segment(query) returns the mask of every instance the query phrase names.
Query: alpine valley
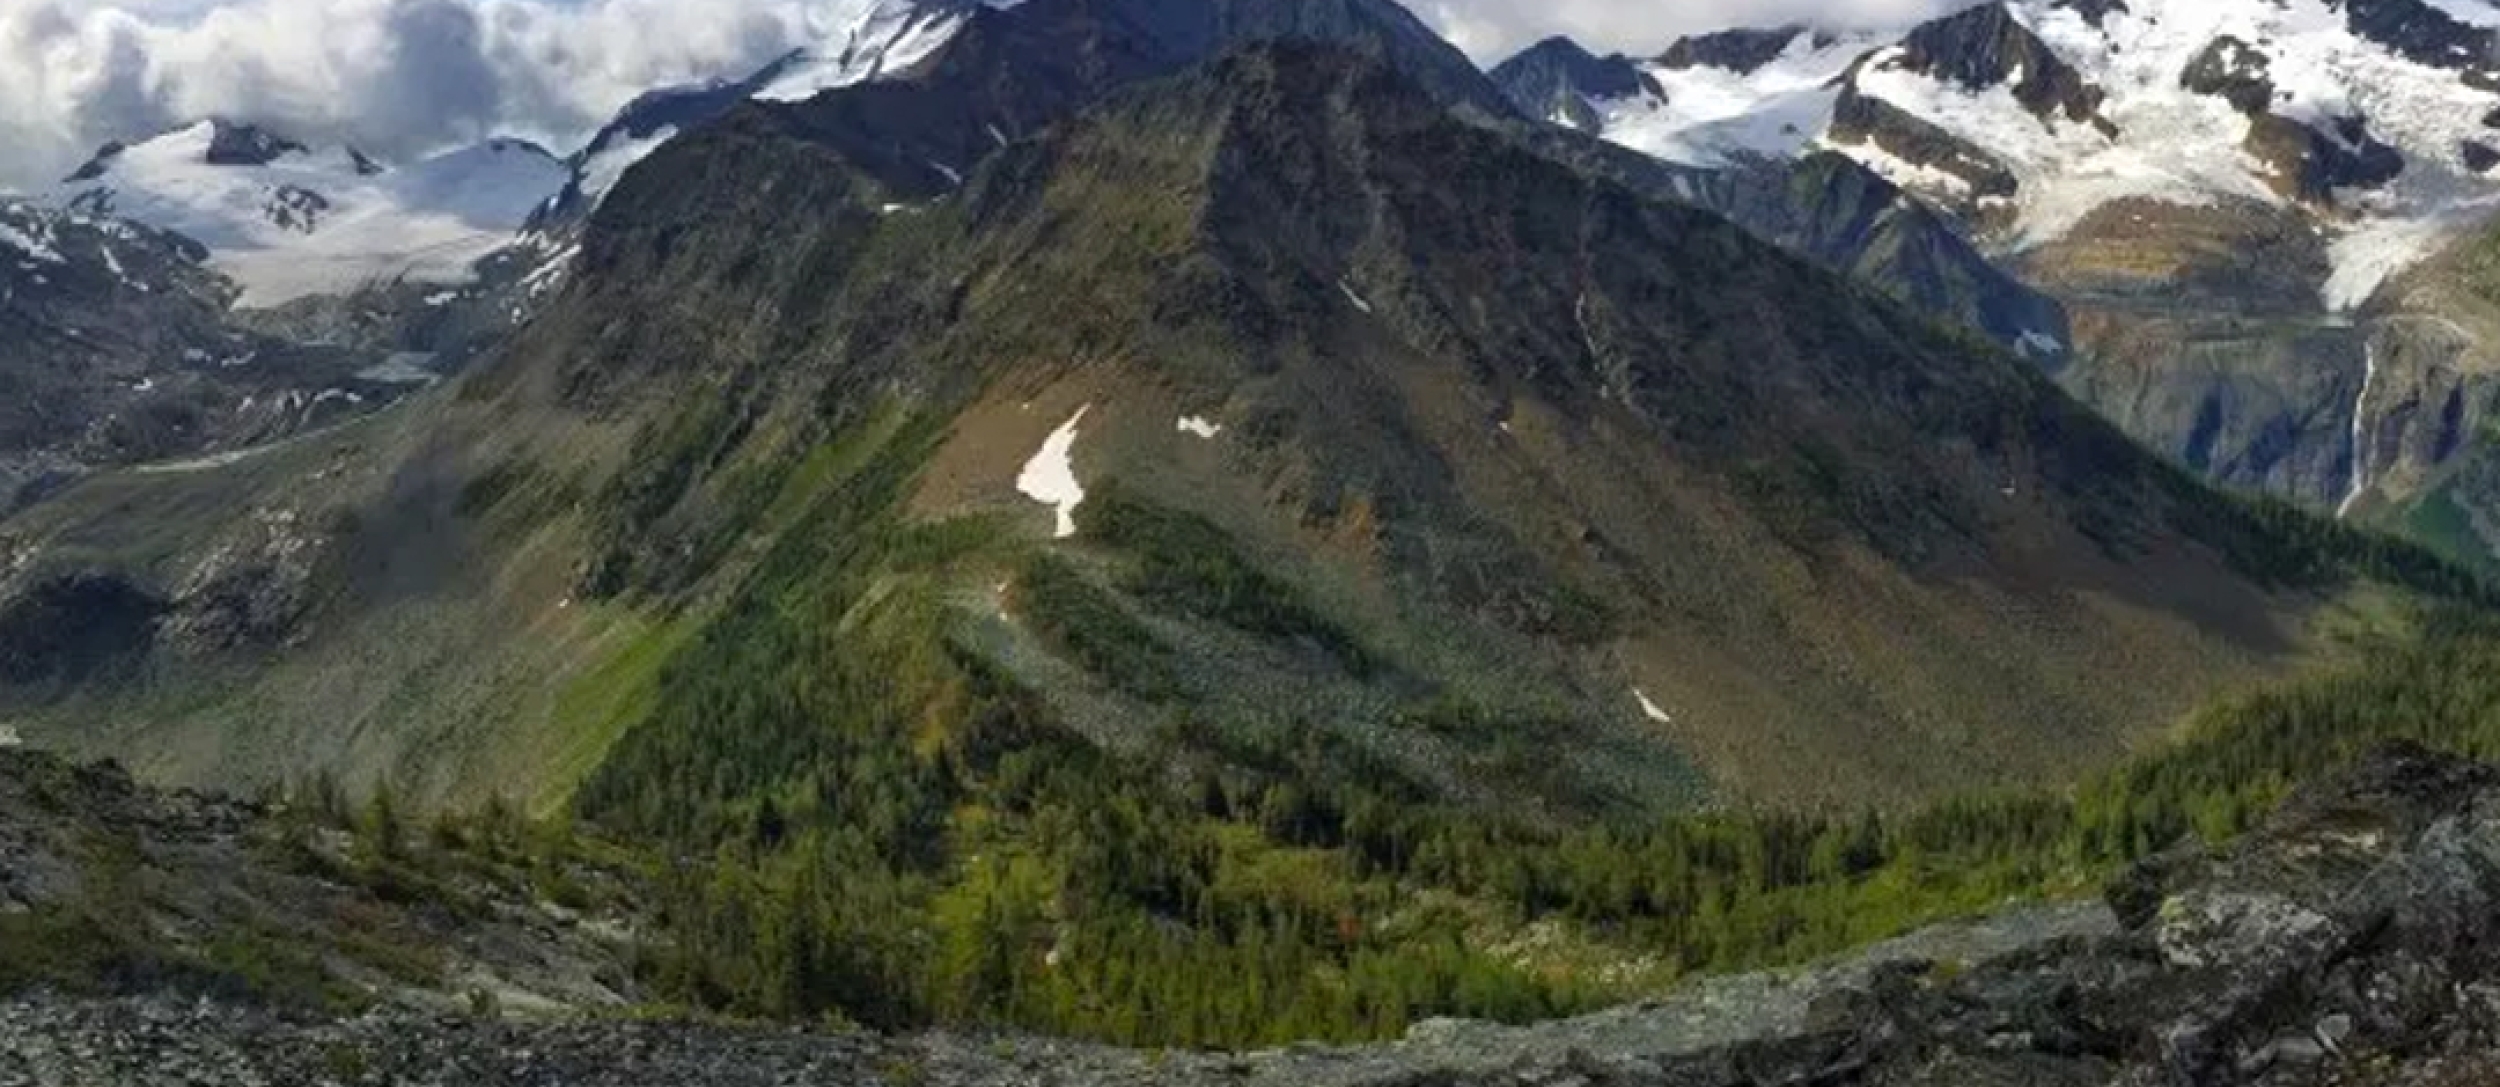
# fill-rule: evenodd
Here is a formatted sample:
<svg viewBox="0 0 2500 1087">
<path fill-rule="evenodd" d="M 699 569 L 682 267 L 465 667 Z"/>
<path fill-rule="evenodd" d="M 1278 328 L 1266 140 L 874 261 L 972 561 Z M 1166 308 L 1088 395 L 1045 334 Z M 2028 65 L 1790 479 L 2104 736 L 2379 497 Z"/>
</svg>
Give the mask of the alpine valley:
<svg viewBox="0 0 2500 1087">
<path fill-rule="evenodd" d="M 1487 72 L 1391 0 L 879 0 L 760 70 L 643 94 L 570 154 L 503 137 L 400 163 L 224 117 L 106 147 L 61 184 L 0 205 L 0 747 L 0 818 L 0 1080 L 405 1083 L 2470 1083 L 2494 1068 L 2494 840 L 2500 661 L 2500 461 L 2483 340 L 2498 335 L 2500 14 L 2472 0 L 2020 0 L 1897 31 L 1804 27 L 1697 35 L 1642 61 L 1551 40 Z M 1098 1049 L 1399 1040 L 1233 1057 Z"/>
</svg>

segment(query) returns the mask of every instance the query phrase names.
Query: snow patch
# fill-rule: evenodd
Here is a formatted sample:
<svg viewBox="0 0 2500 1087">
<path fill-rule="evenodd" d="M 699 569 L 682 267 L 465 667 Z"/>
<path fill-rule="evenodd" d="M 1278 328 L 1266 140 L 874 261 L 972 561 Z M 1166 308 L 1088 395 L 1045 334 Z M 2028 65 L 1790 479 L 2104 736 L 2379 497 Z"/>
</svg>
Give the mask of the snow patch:
<svg viewBox="0 0 2500 1087">
<path fill-rule="evenodd" d="M 1673 717 L 1649 697 L 1645 692 L 1635 687 L 1632 692 L 1645 716 L 1656 723 L 1673 724 Z"/>
<path fill-rule="evenodd" d="M 359 372 L 356 376 L 361 380 L 388 385 L 431 385 L 440 380 L 432 368 L 436 358 L 435 353 L 421 352 L 403 352 L 391 355 L 382 362 Z"/>
<path fill-rule="evenodd" d="M 36 261 L 53 264 L 67 263 L 61 255 L 48 241 L 40 239 L 5 222 L 0 222 L 0 245 L 14 248 Z"/>
<path fill-rule="evenodd" d="M 126 286 L 138 287 L 144 290 L 144 285 L 135 283 L 130 277 L 114 249 L 109 245 L 98 245 L 98 252 L 109 273 L 113 275 L 117 281 Z"/>
<path fill-rule="evenodd" d="M 1372 304 L 1356 291 L 1350 283 L 1341 279 L 1338 284 L 1345 297 L 1363 313 L 1370 314 L 1374 312 Z"/>
<path fill-rule="evenodd" d="M 1202 439 L 1211 440 L 1217 437 L 1225 428 L 1202 417 L 1188 416 L 1178 420 L 1177 427 L 1178 431 L 1190 434 Z"/>
<path fill-rule="evenodd" d="M 1024 466 L 1016 485 L 1020 493 L 1055 509 L 1057 519 L 1055 538 L 1073 537 L 1078 530 L 1072 514 L 1087 496 L 1076 475 L 1072 459 L 1073 447 L 1079 436 L 1079 424 L 1090 409 L 1088 405 L 1079 410 L 1047 438 L 1041 448 Z"/>
<path fill-rule="evenodd" d="M 2026 357 L 2045 357 L 2052 358 L 2066 354 L 2067 346 L 2055 336 L 2038 330 L 2026 330 L 2017 341 L 2017 349 Z"/>
</svg>

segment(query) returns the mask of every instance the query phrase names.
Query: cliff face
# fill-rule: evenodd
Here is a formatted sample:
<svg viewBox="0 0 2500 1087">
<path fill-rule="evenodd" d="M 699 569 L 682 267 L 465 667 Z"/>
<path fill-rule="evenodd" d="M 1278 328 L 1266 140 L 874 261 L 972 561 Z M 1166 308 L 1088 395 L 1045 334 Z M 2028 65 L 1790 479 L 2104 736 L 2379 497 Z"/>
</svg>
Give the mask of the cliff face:
<svg viewBox="0 0 2500 1087">
<path fill-rule="evenodd" d="M 1583 1083 L 1592 1085 L 1915 1084 L 2473 1084 L 2500 1074 L 2500 768 L 2409 749 L 2389 749 L 2289 801 L 2263 829 L 2223 850 L 2183 850 L 2138 867 L 2097 903 L 2030 910 L 1924 932 L 1813 970 L 1710 980 L 1662 1000 L 1579 1019 L 1518 1028 L 1443 1021 L 1424 1024 L 1398 1045 L 1221 1056 L 1148 1054 L 1033 1039 L 797 1033 L 658 1021 L 572 1021 L 562 1005 L 532 1005 L 530 1017 L 474 1000 L 463 1015 L 426 1011 L 423 1001 L 398 1000 L 350 1020 L 193 997 L 126 977 L 122 996 L 78 998 L 23 993 L 0 1002 L 0 1080 L 34 1083 L 188 1081 L 551 1084 L 860 1082 L 980 1085 L 1033 1082 L 1323 1085 Z M 0 889 L 18 917 L 43 890 L 76 882 L 43 841 L 63 841 L 73 819 L 39 798 L 99 794 L 100 833 L 146 829 L 140 874 L 254 835 L 258 810 L 197 797 L 140 795 L 118 780 L 13 755 L 0 763 L 0 842 L 14 874 Z M 269 877 L 247 861 L 226 886 L 261 887 Z M 300 894 L 321 881 L 296 875 L 283 882 Z"/>
</svg>

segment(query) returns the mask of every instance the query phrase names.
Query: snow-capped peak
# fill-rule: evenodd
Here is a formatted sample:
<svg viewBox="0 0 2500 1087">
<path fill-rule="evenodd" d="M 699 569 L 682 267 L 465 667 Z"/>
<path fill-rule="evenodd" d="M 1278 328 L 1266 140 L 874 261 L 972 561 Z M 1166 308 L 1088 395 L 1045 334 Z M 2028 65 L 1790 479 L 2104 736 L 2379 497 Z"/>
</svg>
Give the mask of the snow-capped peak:
<svg viewBox="0 0 2500 1087">
<path fill-rule="evenodd" d="M 824 22 L 820 43 L 806 50 L 755 96 L 776 101 L 804 100 L 827 90 L 901 76 L 925 62 L 956 35 L 973 12 L 980 8 L 1008 9 L 1017 6 L 1022 0 L 853 0 Z"/>
<path fill-rule="evenodd" d="M 1023 0 L 843 0 L 815 18 L 816 43 L 793 52 L 741 80 L 718 79 L 655 91 L 638 97 L 572 159 L 572 183 L 544 209 L 556 220 L 593 209 L 633 165 L 682 133 L 710 120 L 743 100 L 798 101 L 841 87 L 908 76 L 954 39 L 979 8 L 1010 9 Z"/>
<path fill-rule="evenodd" d="M 189 237 L 209 249 L 211 265 L 243 287 L 242 305 L 269 306 L 310 295 L 343 292 L 373 280 L 403 277 L 428 282 L 465 282 L 474 261 L 510 241 L 532 210 L 563 186 L 563 165 L 537 146 L 518 140 L 493 140 L 390 170 L 349 146 L 314 148 L 259 128 L 222 121 L 205 121 L 138 144 L 112 146 L 43 197 L 53 205 L 89 214 L 120 216 Z"/>
<path fill-rule="evenodd" d="M 1487 75 L 1522 112 L 1574 128 L 1595 129 L 1603 124 L 1596 104 L 1662 94 L 1662 89 L 1645 75 L 1638 64 L 1620 54 L 1599 57 L 1567 37 L 1550 37 L 1490 71 Z"/>
</svg>

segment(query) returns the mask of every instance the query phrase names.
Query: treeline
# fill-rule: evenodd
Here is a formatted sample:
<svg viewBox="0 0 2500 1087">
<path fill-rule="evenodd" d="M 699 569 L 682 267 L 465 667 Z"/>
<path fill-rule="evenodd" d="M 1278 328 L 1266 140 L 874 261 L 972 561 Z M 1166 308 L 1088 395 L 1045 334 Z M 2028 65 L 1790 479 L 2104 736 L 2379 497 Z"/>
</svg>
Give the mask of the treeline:
<svg viewBox="0 0 2500 1087">
<path fill-rule="evenodd" d="M 1128 616 L 1119 597 L 1136 597 L 1329 653 L 1352 672 L 1377 666 L 1359 643 L 1239 555 L 1208 525 L 1106 492 L 1087 538 L 1111 556 L 1105 572 L 1039 556 L 982 522 L 918 525 L 893 513 L 921 453 L 908 441 L 865 460 L 774 546 L 729 611 L 665 669 L 654 713 L 621 741 L 577 797 L 576 814 L 617 838 L 665 843 L 658 925 L 640 966 L 646 984 L 668 1001 L 735 1014 L 907 1027 L 939 1022 L 1004 1025 L 1149 1045 L 1228 1046 L 1392 1036 L 1429 1015 L 1524 1019 L 1578 1011 L 1683 973 L 1794 962 L 2021 896 L 2089 892 L 2121 865 L 2194 835 L 2243 830 L 2287 790 L 2379 738 L 2406 737 L 2482 754 L 2500 742 L 2500 632 L 2460 620 L 2356 669 L 2212 709 L 2181 744 L 2066 791 L 1967 796 L 1885 816 L 1721 813 L 1634 822 L 1589 811 L 1532 817 L 1458 803 L 1320 729 L 1254 740 L 1188 718 L 1153 633 Z M 1040 699 L 957 640 L 958 590 L 970 570 L 1015 582 L 1016 606 L 1063 656 L 1173 714 L 1151 750 L 1115 756 L 1063 727 Z M 2415 583 L 2443 581 L 2445 569 L 2302 519 L 2320 537 L 2238 557 L 2291 582 L 2317 575 L 2325 555 Z M 1381 725 L 1552 743 L 1546 722 L 1505 721 L 1471 707 L 1422 705 Z M 2269 511 L 2258 506 L 2226 515 L 2261 543 Z M 1586 968 L 1598 961 L 1647 964 L 1632 974 Z"/>
<path fill-rule="evenodd" d="M 672 869 L 664 929 L 646 964 L 648 979 L 673 1000 L 748 1015 L 845 1018 L 892 1028 L 944 1021 L 1007 1025 L 1141 1044 L 1228 1046 L 1393 1036 L 1426 1015 L 1542 1018 L 1633 994 L 1563 961 L 1486 951 L 1535 922 L 1559 923 L 1611 955 L 1661 964 L 1647 979 L 1800 961 L 2019 897 L 2090 892 L 2125 863 L 2194 837 L 2244 831 L 2289 790 L 2383 739 L 2406 738 L 2465 753 L 2500 755 L 2500 633 L 2465 624 L 2352 669 L 2212 708 L 2181 743 L 2063 793 L 2019 792 L 1954 798 L 1899 815 L 1712 814 L 1560 831 L 1438 803 L 1423 789 L 1319 744 L 1285 745 L 1262 756 L 1179 751 L 1122 761 L 1056 729 L 999 677 L 954 659 L 962 727 L 907 766 L 892 761 L 915 740 L 899 717 L 884 739 L 811 751 L 831 765 L 796 764 L 798 789 L 764 790 L 735 826 L 713 825 L 702 858 Z"/>
</svg>

